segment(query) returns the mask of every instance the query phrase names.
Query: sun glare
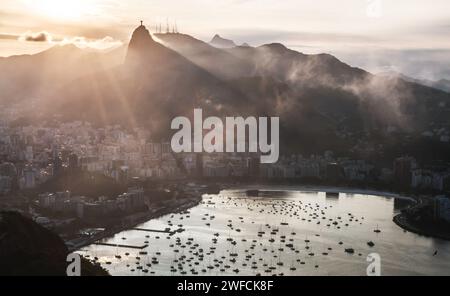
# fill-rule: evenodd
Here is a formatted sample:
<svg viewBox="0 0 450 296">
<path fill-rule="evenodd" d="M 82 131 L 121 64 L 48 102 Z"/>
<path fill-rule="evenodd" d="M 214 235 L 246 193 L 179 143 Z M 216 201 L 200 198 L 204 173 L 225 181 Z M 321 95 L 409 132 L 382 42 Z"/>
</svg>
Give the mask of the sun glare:
<svg viewBox="0 0 450 296">
<path fill-rule="evenodd" d="M 70 20 L 76 20 L 81 18 L 90 12 L 90 8 L 87 1 L 77 0 L 41 0 L 29 2 L 30 4 L 36 12 L 47 17 L 59 19 Z"/>
</svg>

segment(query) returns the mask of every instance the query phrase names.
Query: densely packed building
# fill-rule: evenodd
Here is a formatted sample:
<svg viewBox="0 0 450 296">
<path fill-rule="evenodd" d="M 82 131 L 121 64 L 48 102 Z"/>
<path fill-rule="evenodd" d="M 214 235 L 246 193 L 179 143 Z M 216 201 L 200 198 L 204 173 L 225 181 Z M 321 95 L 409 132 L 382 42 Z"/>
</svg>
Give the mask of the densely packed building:
<svg viewBox="0 0 450 296">
<path fill-rule="evenodd" d="M 320 155 L 303 156 L 298 154 L 289 156 L 281 156 L 276 164 L 260 164 L 260 155 L 249 153 L 221 153 L 205 154 L 189 153 L 173 154 L 169 142 L 162 143 L 152 140 L 152 135 L 144 128 L 127 129 L 117 125 L 113 125 L 98 127 L 84 121 L 66 122 L 57 122 L 53 121 L 42 126 L 27 124 L 17 124 L 17 115 L 14 110 L 6 109 L 1 111 L 0 132 L 0 194 L 5 194 L 16 189 L 31 189 L 43 183 L 61 172 L 76 168 L 109 176 L 119 182 L 125 183 L 135 177 L 146 179 L 171 179 L 183 177 L 221 178 L 234 177 L 250 177 L 266 179 L 317 179 L 338 183 L 342 181 L 353 182 L 377 181 L 387 183 L 394 182 L 404 187 L 420 189 L 430 189 L 441 192 L 448 191 L 450 184 L 450 172 L 448 168 L 422 167 L 411 157 L 401 157 L 395 160 L 392 166 L 382 167 L 376 166 L 362 159 L 340 158 L 334 156 L 332 150 Z"/>
</svg>

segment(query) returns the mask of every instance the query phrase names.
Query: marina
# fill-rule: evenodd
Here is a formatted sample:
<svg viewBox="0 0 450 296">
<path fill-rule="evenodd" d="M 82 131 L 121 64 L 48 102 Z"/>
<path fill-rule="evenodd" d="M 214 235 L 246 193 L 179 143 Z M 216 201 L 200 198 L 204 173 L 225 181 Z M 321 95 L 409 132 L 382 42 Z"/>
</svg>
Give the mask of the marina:
<svg viewBox="0 0 450 296">
<path fill-rule="evenodd" d="M 392 220 L 405 204 L 395 202 L 395 198 L 365 194 L 347 193 L 334 194 L 331 200 L 326 192 L 283 190 L 270 188 L 249 196 L 248 190 L 226 190 L 217 195 L 204 195 L 203 200 L 198 206 L 178 214 L 170 214 L 142 224 L 135 228 L 117 234 L 100 245 L 96 244 L 81 249 L 79 253 L 99 263 L 113 275 L 254 275 L 366 275 L 367 257 L 375 252 L 381 256 L 383 274 L 392 275 L 450 274 L 450 243 L 420 236 L 405 231 L 396 225 Z M 119 244 L 125 240 L 130 245 L 148 245 L 140 250 L 114 248 L 115 244 Z M 141 231 L 159 229 L 167 232 Z M 272 197 L 270 190 L 274 190 Z"/>
</svg>

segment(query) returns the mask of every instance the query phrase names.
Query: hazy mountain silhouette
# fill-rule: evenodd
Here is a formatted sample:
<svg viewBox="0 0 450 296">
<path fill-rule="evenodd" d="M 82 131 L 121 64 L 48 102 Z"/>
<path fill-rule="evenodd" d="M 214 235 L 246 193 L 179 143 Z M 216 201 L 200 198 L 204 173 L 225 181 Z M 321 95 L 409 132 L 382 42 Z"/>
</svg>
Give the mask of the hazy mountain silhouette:
<svg viewBox="0 0 450 296">
<path fill-rule="evenodd" d="M 72 81 L 66 84 L 58 83 L 51 87 L 51 80 L 39 82 L 38 74 L 30 74 L 30 79 L 36 79 L 36 85 L 45 85 L 54 92 L 43 109 L 48 114 L 61 114 L 64 119 L 85 119 L 99 123 L 122 123 L 129 126 L 145 125 L 158 136 L 165 137 L 170 133 L 170 122 L 176 115 L 190 115 L 195 107 L 201 107 L 208 113 L 220 116 L 227 114 L 235 116 L 250 114 L 256 116 L 281 116 L 281 125 L 282 149 L 306 153 L 319 152 L 329 149 L 346 152 L 356 144 L 357 135 L 368 132 L 379 135 L 372 139 L 375 145 L 388 142 L 393 138 L 385 131 L 391 127 L 418 135 L 434 126 L 447 126 L 450 116 L 450 94 L 397 77 L 378 76 L 346 64 L 329 54 L 308 55 L 289 49 L 278 43 L 264 45 L 257 47 L 236 46 L 231 48 L 217 48 L 185 34 L 156 34 L 154 40 L 145 26 L 140 26 L 133 32 L 123 64 L 110 64 L 106 71 L 99 66 L 85 65 L 85 70 L 75 71 L 76 75 L 64 73 L 63 66 L 59 71 L 70 77 L 62 80 L 54 73 L 55 81 Z M 18 77 L 12 80 L 14 85 L 27 87 L 27 80 Z M 54 58 L 47 63 L 62 63 L 61 59 Z M 29 56 L 30 62 L 40 56 Z M 23 62 L 28 68 L 33 66 Z M 50 55 L 52 51 L 42 54 Z M 13 91 L 11 97 L 16 95 Z"/>
<path fill-rule="evenodd" d="M 277 43 L 254 47 L 236 47 L 225 49 L 218 49 L 191 37 L 162 34 L 158 36 L 164 43 L 200 66 L 206 68 L 217 76 L 228 78 L 229 82 L 246 94 L 255 110 L 255 114 L 276 114 L 281 116 L 285 137 L 289 139 L 289 146 L 306 149 L 310 152 L 326 149 L 345 150 L 347 146 L 355 145 L 347 139 L 337 135 L 343 131 L 351 135 L 367 131 L 386 131 L 388 127 L 395 127 L 399 130 L 420 133 L 430 128 L 429 123 L 435 121 L 439 124 L 446 124 L 449 111 L 441 107 L 443 102 L 450 106 L 450 97 L 447 93 L 399 78 L 394 79 L 373 75 L 361 69 L 352 67 L 340 61 L 334 56 L 327 54 L 307 55 L 287 48 L 283 45 Z M 235 59 L 223 53 L 230 53 Z M 226 64 L 239 66 L 227 67 Z"/>
<path fill-rule="evenodd" d="M 447 92 L 450 92 L 450 80 L 444 79 L 439 80 L 437 81 L 420 79 L 416 79 L 397 72 L 390 71 L 388 72 L 379 73 L 380 76 L 397 79 L 402 79 L 406 81 L 415 83 L 434 88 Z"/>
<path fill-rule="evenodd" d="M 0 80 L 0 102 L 12 100 L 18 102 L 23 99 L 40 98 L 45 98 L 59 87 L 61 87 L 74 80 L 87 74 L 98 71 L 112 68 L 123 63 L 124 54 L 125 54 L 124 48 L 119 48 L 105 53 L 83 50 L 73 45 L 69 45 L 61 46 L 57 45 L 43 52 L 33 55 L 23 55 L 0 59 L 0 70 L 3 76 Z"/>
<path fill-rule="evenodd" d="M 253 64 L 244 59 L 235 56 L 222 49 L 217 48 L 210 45 L 189 35 L 183 34 L 175 34 L 169 33 L 167 34 L 156 34 L 155 37 L 159 39 L 165 45 L 181 54 L 199 66 L 205 69 L 218 77 L 225 79 L 230 79 L 243 76 L 253 76 L 255 73 Z"/>
<path fill-rule="evenodd" d="M 234 41 L 227 39 L 221 37 L 220 35 L 216 34 L 212 39 L 210 42 L 210 46 L 211 45 L 218 48 L 231 48 L 236 47 L 236 45 Z"/>
<path fill-rule="evenodd" d="M 424 124 L 433 116 L 430 108 L 425 106 L 430 98 L 436 102 L 435 108 L 442 100 L 449 101 L 449 95 L 400 78 L 394 79 L 373 75 L 361 69 L 352 67 L 340 61 L 333 56 L 328 54 L 308 55 L 297 52 L 277 43 L 264 45 L 256 48 L 248 47 L 237 47 L 222 50 L 207 48 L 207 44 L 199 42 L 194 42 L 189 38 L 179 38 L 176 42 L 171 38 L 160 36 L 167 44 L 199 65 L 222 65 L 223 50 L 239 59 L 233 63 L 245 62 L 245 72 L 238 66 L 234 78 L 239 82 L 240 77 L 269 77 L 276 81 L 286 83 L 289 87 L 291 92 L 288 97 L 287 109 L 291 111 L 293 106 L 298 105 L 302 110 L 311 108 L 322 114 L 328 114 L 327 117 L 335 117 L 337 121 L 350 117 L 352 123 L 358 117 L 365 121 L 364 125 L 356 124 L 363 128 L 385 127 L 391 125 L 410 129 L 417 128 L 424 128 Z M 216 75 L 229 78 L 233 73 L 228 67 L 219 67 L 213 68 L 209 66 L 209 70 Z M 247 94 L 257 92 L 258 86 L 254 85 L 255 79 L 253 85 Z M 353 113 L 349 113 L 348 104 L 352 104 Z M 233 60 L 228 55 L 225 64 Z M 264 83 L 267 89 L 267 78 Z M 208 51 L 207 55 L 201 54 Z"/>
<path fill-rule="evenodd" d="M 110 123 L 119 122 L 132 126 L 138 124 L 145 124 L 157 134 L 164 136 L 170 131 L 170 122 L 175 116 L 184 115 L 190 115 L 195 107 L 202 107 L 206 112 L 211 111 L 221 114 L 228 111 L 230 106 L 239 106 L 244 109 L 245 95 L 176 52 L 153 40 L 149 32 L 144 26 L 140 26 L 132 34 L 124 64 L 112 70 L 102 71 L 88 75 L 74 82 L 60 91 L 64 94 L 64 99 L 58 107 L 58 111 L 63 113 L 65 118 L 81 117 L 103 123 Z"/>
<path fill-rule="evenodd" d="M 446 79 L 442 79 L 434 82 L 430 85 L 429 86 L 442 90 L 448 92 L 450 92 L 450 80 Z"/>
</svg>

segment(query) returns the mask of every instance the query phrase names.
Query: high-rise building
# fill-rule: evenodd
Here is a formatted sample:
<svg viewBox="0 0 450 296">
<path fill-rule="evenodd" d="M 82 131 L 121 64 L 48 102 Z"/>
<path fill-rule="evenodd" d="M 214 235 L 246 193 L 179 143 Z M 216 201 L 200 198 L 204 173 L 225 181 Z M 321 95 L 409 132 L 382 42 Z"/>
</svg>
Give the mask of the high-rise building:
<svg viewBox="0 0 450 296">
<path fill-rule="evenodd" d="M 416 161 L 414 158 L 410 157 L 399 157 L 401 158 L 397 158 L 394 162 L 394 177 L 396 184 L 401 186 L 403 187 L 407 187 L 411 186 L 412 178 L 412 170 L 416 168 Z"/>
<path fill-rule="evenodd" d="M 36 179 L 36 173 L 34 169 L 30 167 L 26 167 L 23 172 L 23 181 L 24 179 L 23 187 L 28 189 L 33 188 L 36 186 L 35 177 Z"/>
<path fill-rule="evenodd" d="M 73 153 L 68 156 L 68 164 L 69 170 L 73 171 L 78 169 L 79 167 L 79 161 L 78 156 L 74 153 Z"/>
<path fill-rule="evenodd" d="M 332 182 L 336 182 L 341 180 L 343 179 L 345 175 L 344 170 L 341 165 L 340 165 L 337 163 L 329 163 L 327 166 L 326 175 L 327 173 L 327 179 Z"/>
</svg>

